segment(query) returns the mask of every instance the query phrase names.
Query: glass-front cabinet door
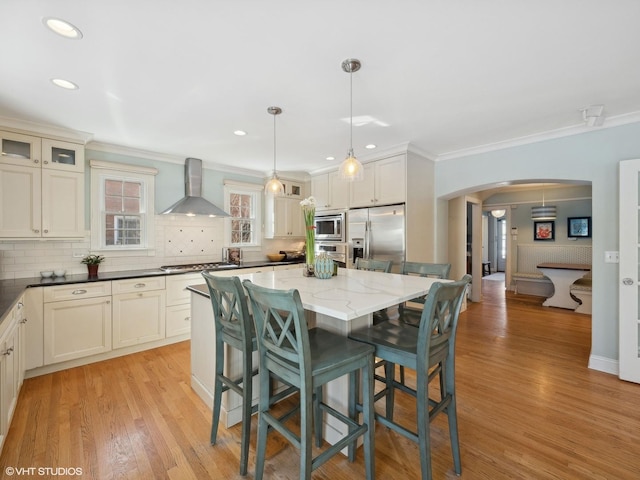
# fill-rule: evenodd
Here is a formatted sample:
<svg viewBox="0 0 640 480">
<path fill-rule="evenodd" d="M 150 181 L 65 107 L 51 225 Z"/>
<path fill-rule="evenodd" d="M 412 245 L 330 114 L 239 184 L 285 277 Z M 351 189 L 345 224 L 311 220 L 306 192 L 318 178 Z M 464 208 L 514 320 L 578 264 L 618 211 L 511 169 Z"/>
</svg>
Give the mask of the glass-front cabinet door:
<svg viewBox="0 0 640 480">
<path fill-rule="evenodd" d="M 83 146 L 78 144 L 48 139 L 42 139 L 42 156 L 43 168 L 80 172 L 84 172 L 84 150 Z"/>
<path fill-rule="evenodd" d="M 640 159 L 620 161 L 620 190 L 619 211 L 620 239 L 619 272 L 620 277 L 619 290 L 619 377 L 624 380 L 640 383 L 640 239 Z"/>
<path fill-rule="evenodd" d="M 79 172 L 84 172 L 84 146 L 81 144 L 9 132 L 0 131 L 0 145 L 2 149 L 0 156 L 0 162 L 5 164 Z"/>
<path fill-rule="evenodd" d="M 0 131 L 0 145 L 1 149 L 0 158 L 0 163 L 22 166 L 28 166 L 39 167 L 41 160 L 41 138 L 27 135 L 10 132 Z"/>
</svg>

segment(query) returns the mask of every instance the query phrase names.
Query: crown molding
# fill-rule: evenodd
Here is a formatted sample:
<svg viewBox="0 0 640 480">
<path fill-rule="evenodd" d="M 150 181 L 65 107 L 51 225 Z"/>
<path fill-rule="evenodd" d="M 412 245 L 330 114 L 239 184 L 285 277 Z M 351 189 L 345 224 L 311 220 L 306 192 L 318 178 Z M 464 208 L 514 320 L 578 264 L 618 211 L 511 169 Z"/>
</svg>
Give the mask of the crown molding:
<svg viewBox="0 0 640 480">
<path fill-rule="evenodd" d="M 183 165 L 188 155 L 181 156 L 166 154 L 146 150 L 99 142 L 89 142 L 85 148 L 91 150 L 139 158 Z M 263 172 L 231 166 L 209 161 L 203 159 L 203 168 L 229 173 L 237 174 L 259 178 L 263 178 Z"/>
<path fill-rule="evenodd" d="M 94 136 L 87 132 L 76 131 L 29 121 L 0 116 L 0 127 L 4 130 L 22 134 L 31 135 L 35 134 L 42 137 L 85 144 Z"/>
<path fill-rule="evenodd" d="M 495 151 L 513 147 L 581 134 L 603 129 L 612 128 L 633 123 L 640 122 L 640 112 L 631 112 L 631 113 L 614 116 L 606 118 L 605 123 L 599 127 L 591 127 L 584 124 L 571 126 L 507 140 L 454 151 L 438 155 L 436 161 L 442 161 Z"/>
</svg>

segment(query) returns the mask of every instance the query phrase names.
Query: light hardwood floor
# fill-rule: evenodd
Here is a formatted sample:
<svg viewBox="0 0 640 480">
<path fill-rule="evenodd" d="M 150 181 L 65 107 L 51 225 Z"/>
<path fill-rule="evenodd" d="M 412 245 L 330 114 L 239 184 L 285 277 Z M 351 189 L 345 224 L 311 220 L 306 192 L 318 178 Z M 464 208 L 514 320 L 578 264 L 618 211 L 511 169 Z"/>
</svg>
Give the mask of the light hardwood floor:
<svg viewBox="0 0 640 480">
<path fill-rule="evenodd" d="M 619 480 L 640 478 L 640 385 L 620 381 L 617 377 L 587 369 L 591 334 L 590 317 L 559 309 L 541 307 L 539 298 L 520 295 L 504 298 L 502 283 L 485 281 L 484 302 L 471 305 L 461 316 L 456 356 L 457 368 L 458 410 L 463 470 L 461 479 L 578 479 Z M 189 384 L 189 342 L 179 344 L 27 380 L 22 389 L 17 410 L 0 459 L 0 476 L 10 479 L 7 468 L 82 468 L 82 476 L 53 475 L 49 478 L 116 479 L 234 479 L 238 476 L 239 428 L 221 429 L 218 446 L 209 446 L 210 410 L 192 391 Z M 416 445 L 380 426 L 376 430 L 376 467 L 378 479 L 405 480 L 420 478 Z M 297 451 L 273 434 L 270 441 L 265 479 L 297 479 Z M 446 417 L 440 415 L 431 426 L 435 479 L 454 479 Z M 344 458 L 334 458 L 314 473 L 314 479 L 334 480 L 364 478 L 362 450 L 353 465 Z M 411 421 L 415 416 L 410 398 L 398 393 L 399 417 Z M 248 479 L 253 478 L 256 419 L 253 426 Z M 40 474 L 22 478 L 48 478 Z"/>
</svg>

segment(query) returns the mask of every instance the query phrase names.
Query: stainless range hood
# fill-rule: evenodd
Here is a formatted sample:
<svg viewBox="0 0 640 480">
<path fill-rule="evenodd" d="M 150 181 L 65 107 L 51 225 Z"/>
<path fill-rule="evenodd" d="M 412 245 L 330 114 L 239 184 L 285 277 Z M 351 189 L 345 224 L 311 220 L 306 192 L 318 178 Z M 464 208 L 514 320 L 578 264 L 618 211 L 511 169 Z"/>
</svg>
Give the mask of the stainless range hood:
<svg viewBox="0 0 640 480">
<path fill-rule="evenodd" d="M 178 214 L 191 216 L 200 215 L 205 215 L 211 217 L 228 217 L 229 215 L 221 209 L 202 197 L 202 160 L 194 158 L 187 158 L 185 164 L 185 197 L 180 200 L 161 213 L 164 214 Z"/>
</svg>

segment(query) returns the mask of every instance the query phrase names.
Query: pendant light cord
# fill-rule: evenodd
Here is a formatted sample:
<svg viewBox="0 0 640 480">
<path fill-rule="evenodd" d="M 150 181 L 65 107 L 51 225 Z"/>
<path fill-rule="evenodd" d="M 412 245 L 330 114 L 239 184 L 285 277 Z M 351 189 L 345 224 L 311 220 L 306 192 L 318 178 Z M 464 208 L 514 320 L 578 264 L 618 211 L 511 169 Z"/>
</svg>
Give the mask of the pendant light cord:
<svg viewBox="0 0 640 480">
<path fill-rule="evenodd" d="M 273 126 L 274 144 L 274 156 L 273 169 L 273 173 L 275 176 L 276 172 L 276 116 L 274 113 L 273 117 L 274 127 Z"/>
<path fill-rule="evenodd" d="M 352 77 L 353 73 L 354 72 L 350 71 L 350 155 L 353 156 L 353 140 L 352 142 L 353 134 L 353 92 Z"/>
</svg>

